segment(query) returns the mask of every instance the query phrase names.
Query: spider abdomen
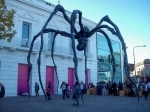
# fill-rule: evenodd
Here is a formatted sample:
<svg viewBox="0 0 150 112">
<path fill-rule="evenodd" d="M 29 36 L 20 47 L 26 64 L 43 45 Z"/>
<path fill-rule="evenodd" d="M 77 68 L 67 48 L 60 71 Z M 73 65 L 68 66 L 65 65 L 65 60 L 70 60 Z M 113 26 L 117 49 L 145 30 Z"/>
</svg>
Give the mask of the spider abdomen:
<svg viewBox="0 0 150 112">
<path fill-rule="evenodd" d="M 78 51 L 82 51 L 85 50 L 87 41 L 87 38 L 82 38 L 84 37 L 78 39 L 78 43 L 77 47 L 76 47 Z"/>
</svg>

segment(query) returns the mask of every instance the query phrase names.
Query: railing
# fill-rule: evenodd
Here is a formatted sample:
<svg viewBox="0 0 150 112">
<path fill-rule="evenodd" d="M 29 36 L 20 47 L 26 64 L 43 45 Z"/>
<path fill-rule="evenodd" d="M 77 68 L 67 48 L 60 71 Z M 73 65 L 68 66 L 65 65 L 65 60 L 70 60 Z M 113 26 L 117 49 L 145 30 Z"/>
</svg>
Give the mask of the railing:
<svg viewBox="0 0 150 112">
<path fill-rule="evenodd" d="M 28 47 L 28 43 L 29 43 L 28 39 L 22 39 L 21 42 L 21 47 Z"/>
<path fill-rule="evenodd" d="M 7 42 L 7 40 L 0 40 L 0 47 L 7 48 L 13 48 L 17 50 L 23 50 L 28 51 L 29 49 L 30 44 L 32 44 L 27 40 L 29 39 L 17 39 L 13 38 L 11 42 Z M 72 51 L 69 49 L 72 49 L 67 47 L 63 47 L 59 45 L 57 45 L 55 43 L 54 48 L 54 55 L 56 55 L 67 56 L 65 57 L 69 56 L 73 57 L 73 53 L 69 52 Z M 33 51 L 38 51 L 40 47 L 40 43 L 38 40 L 34 42 Z M 43 52 L 44 52 L 48 53 L 49 51 L 49 56 L 52 49 L 48 49 L 50 48 L 46 43 L 43 47 Z M 84 58 L 84 52 L 82 51 L 77 51 L 77 57 L 80 58 Z M 89 53 L 87 54 L 87 58 L 88 58 L 92 59 L 93 57 L 93 55 Z"/>
<path fill-rule="evenodd" d="M 28 49 L 29 49 L 30 44 L 28 40 L 29 39 L 12 39 L 12 41 L 11 42 L 7 42 L 7 40 L 0 40 L 0 46 L 8 48 L 8 47 L 10 48 L 21 49 L 25 49 L 23 48 Z M 34 43 L 33 49 L 34 49 L 38 50 L 39 48 L 39 43 L 40 42 L 36 41 Z"/>
</svg>

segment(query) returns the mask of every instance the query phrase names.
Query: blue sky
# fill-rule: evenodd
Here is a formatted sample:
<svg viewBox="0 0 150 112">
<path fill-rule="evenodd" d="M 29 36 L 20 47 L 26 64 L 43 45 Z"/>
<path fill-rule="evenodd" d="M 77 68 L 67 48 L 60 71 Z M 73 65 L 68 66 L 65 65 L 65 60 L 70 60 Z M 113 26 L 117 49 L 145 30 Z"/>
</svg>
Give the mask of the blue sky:
<svg viewBox="0 0 150 112">
<path fill-rule="evenodd" d="M 135 62 L 137 63 L 143 61 L 143 60 L 149 58 L 150 60 L 150 0 L 60 0 L 61 5 L 67 10 L 72 11 L 77 9 L 81 11 L 82 11 L 83 18 L 84 17 L 97 23 L 98 23 L 101 18 L 106 15 L 108 15 L 110 18 L 119 28 L 125 41 L 128 48 L 127 49 L 128 59 L 129 63 L 133 63 L 133 47 L 138 46 L 146 45 L 146 47 L 136 47 L 134 51 L 135 53 Z M 59 4 L 58 3 L 58 0 L 45 0 L 55 5 Z"/>
</svg>

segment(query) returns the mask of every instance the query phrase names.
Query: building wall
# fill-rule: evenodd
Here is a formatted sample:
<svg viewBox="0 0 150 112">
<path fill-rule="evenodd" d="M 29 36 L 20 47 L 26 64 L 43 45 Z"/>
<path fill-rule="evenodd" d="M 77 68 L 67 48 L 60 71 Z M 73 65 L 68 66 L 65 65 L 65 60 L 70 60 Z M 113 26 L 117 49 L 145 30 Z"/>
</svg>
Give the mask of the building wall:
<svg viewBox="0 0 150 112">
<path fill-rule="evenodd" d="M 136 75 L 140 76 L 141 77 L 150 77 L 150 63 L 148 63 L 146 62 L 145 64 L 145 59 L 143 62 L 137 63 L 135 67 L 136 69 Z M 134 73 L 135 75 L 135 70 Z"/>
<path fill-rule="evenodd" d="M 29 51 L 29 47 L 21 47 L 22 41 L 22 27 L 24 22 L 30 23 L 30 25 L 29 46 L 33 38 L 37 33 L 41 31 L 41 29 L 45 23 L 55 6 L 54 5 L 48 6 L 45 2 L 37 0 L 6 0 L 8 10 L 9 9 L 14 9 L 16 12 L 14 19 L 14 23 L 15 25 L 14 29 L 18 32 L 17 33 L 10 44 L 5 40 L 0 40 L 0 81 L 4 83 L 5 84 L 6 92 L 6 96 L 15 96 L 17 95 L 18 73 L 18 68 L 19 64 L 27 64 L 27 56 Z M 54 57 L 57 67 L 59 83 L 58 87 L 59 86 L 60 87 L 61 82 L 64 81 L 68 82 L 68 68 L 74 68 L 73 57 L 72 53 L 71 52 L 70 42 L 69 38 L 68 38 L 58 35 L 56 39 Z M 90 75 L 89 80 L 95 84 L 97 83 L 97 63 L 96 40 L 96 33 L 94 34 L 89 39 L 89 47 L 88 51 L 87 67 L 90 71 Z M 35 82 L 39 82 L 37 61 L 40 44 L 40 37 L 38 37 L 34 45 L 33 51 L 31 54 L 31 62 L 33 66 L 31 74 L 30 87 L 31 95 L 35 95 L 34 90 L 34 86 Z M 49 51 L 48 50 L 48 35 L 44 33 L 44 46 L 43 51 L 41 55 L 41 77 L 43 84 L 43 85 L 45 89 L 46 81 L 46 66 L 54 66 L 52 62 L 51 56 Z M 48 25 L 47 27 L 50 28 L 57 29 L 63 31 L 69 32 L 70 30 L 70 26 L 65 20 L 60 12 L 58 14 L 54 16 L 52 20 Z M 79 80 L 84 82 L 85 80 L 85 71 L 84 73 L 85 68 L 84 61 L 84 57 L 83 52 L 81 52 L 77 51 L 78 59 L 78 72 Z M 85 18 L 82 18 L 83 25 L 85 25 L 90 29 L 94 28 L 97 24 Z M 56 88 L 57 84 L 56 77 L 55 78 L 54 91 L 55 95 L 57 92 Z M 119 41 L 116 37 L 110 35 L 111 39 Z M 79 24 L 77 19 L 76 26 L 76 27 L 79 32 Z M 67 11 L 66 11 L 67 14 L 70 18 L 71 12 Z M 41 88 L 40 90 L 40 94 L 43 94 Z M 61 91 L 59 88 L 58 92 L 60 95 Z M 122 61 L 122 56 L 121 59 Z"/>
<path fill-rule="evenodd" d="M 0 43 L 1 47 L 0 54 L 0 81 L 1 81 L 5 84 L 6 90 L 6 96 L 16 96 L 17 94 L 18 72 L 18 65 L 21 64 L 27 64 L 27 56 L 29 49 L 30 48 L 21 47 L 22 32 L 22 28 L 23 22 L 26 22 L 31 24 L 29 40 L 29 45 L 34 35 L 36 35 L 41 29 L 50 15 L 54 8 L 54 6 L 49 6 L 42 2 L 40 2 L 35 0 L 29 1 L 31 0 L 23 0 L 19 1 L 13 0 L 8 0 L 6 1 L 7 5 L 7 9 L 14 9 L 16 12 L 14 19 L 14 23 L 15 25 L 14 29 L 18 32 L 17 33 L 10 44 L 4 40 L 1 40 Z M 68 82 L 68 68 L 74 68 L 73 57 L 74 56 L 70 53 L 71 49 L 69 46 L 69 42 L 70 42 L 69 38 L 63 37 L 59 35 L 58 35 L 56 39 L 54 56 L 55 62 L 57 66 L 58 76 L 60 85 L 62 81 L 64 81 Z M 96 50 L 95 46 L 96 40 L 96 34 L 95 34 L 89 39 L 90 45 L 88 56 L 87 67 L 91 72 L 91 82 L 95 83 L 96 85 L 97 79 L 97 69 L 95 66 L 97 65 L 96 60 Z M 34 46 L 33 51 L 31 55 L 31 63 L 33 64 L 32 73 L 30 84 L 31 85 L 30 87 L 31 95 L 34 95 L 34 86 L 35 82 L 39 83 L 38 72 L 37 60 L 38 56 L 38 52 L 40 45 L 40 37 L 38 37 L 35 43 L 36 46 Z M 41 77 L 43 84 L 43 85 L 45 89 L 46 77 L 46 66 L 54 66 L 51 59 L 50 52 L 46 51 L 48 50 L 48 45 L 47 39 L 44 39 L 44 48 L 41 57 Z M 61 13 L 58 13 L 52 20 L 49 24 L 47 28 L 51 28 L 69 32 L 70 26 L 64 19 Z M 80 81 L 85 81 L 84 62 L 84 57 L 83 52 L 81 52 L 77 51 L 78 57 L 78 74 Z M 91 30 L 95 25 L 96 24 L 83 18 L 82 20 L 84 25 L 88 26 Z M 76 22 L 77 29 L 79 30 L 78 22 Z M 69 18 L 71 13 L 67 11 Z M 44 38 L 47 38 L 47 34 L 44 34 Z M 43 94 L 41 88 L 40 90 L 40 94 Z M 57 92 L 61 93 L 61 89 Z M 56 86 L 55 89 L 54 93 L 56 93 Z"/>
</svg>

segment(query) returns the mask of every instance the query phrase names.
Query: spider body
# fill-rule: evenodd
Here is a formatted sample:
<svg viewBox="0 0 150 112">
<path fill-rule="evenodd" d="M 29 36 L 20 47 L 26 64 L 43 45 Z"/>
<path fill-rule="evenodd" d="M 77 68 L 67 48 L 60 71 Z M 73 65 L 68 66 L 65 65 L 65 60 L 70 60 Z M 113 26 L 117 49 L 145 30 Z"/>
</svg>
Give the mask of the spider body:
<svg viewBox="0 0 150 112">
<path fill-rule="evenodd" d="M 39 56 L 37 61 L 38 65 L 38 69 L 39 81 L 44 94 L 46 99 L 47 99 L 47 97 L 45 93 L 41 79 L 41 71 L 40 67 L 41 63 L 41 55 L 43 48 L 43 34 L 46 33 L 53 32 L 54 34 L 54 38 L 53 38 L 51 55 L 54 66 L 57 79 L 59 86 L 59 82 L 57 72 L 57 67 L 55 63 L 53 54 L 54 50 L 55 39 L 58 34 L 62 35 L 63 36 L 71 38 L 72 44 L 73 56 L 75 75 L 76 81 L 80 82 L 79 81 L 78 74 L 77 72 L 78 62 L 76 51 L 75 48 L 78 50 L 79 51 L 84 51 L 85 61 L 85 76 L 87 72 L 87 65 L 86 67 L 87 59 L 86 48 L 88 40 L 94 33 L 99 32 L 103 34 L 106 39 L 110 50 L 110 54 L 112 58 L 112 67 L 113 71 L 112 78 L 112 83 L 113 81 L 116 70 L 115 65 L 116 67 L 115 60 L 113 53 L 113 50 L 110 39 L 106 32 L 102 29 L 106 29 L 109 30 L 112 34 L 117 36 L 122 44 L 122 49 L 124 52 L 124 67 L 125 73 L 130 81 L 132 82 L 132 79 L 131 81 L 130 76 L 128 62 L 126 50 L 126 46 L 123 38 L 120 32 L 118 27 L 112 22 L 108 16 L 104 16 L 97 25 L 96 27 L 91 30 L 89 30 L 89 28 L 85 26 L 83 26 L 82 21 L 82 12 L 78 10 L 75 10 L 73 11 L 70 19 L 69 18 L 65 12 L 64 8 L 60 5 L 57 5 L 54 10 L 50 15 L 45 24 L 39 33 L 34 36 L 32 41 L 31 44 L 29 52 L 27 57 L 27 61 L 29 65 L 28 76 L 28 87 L 29 85 L 29 81 L 32 68 L 32 65 L 30 61 L 31 53 L 33 48 L 34 42 L 40 35 L 41 37 L 41 45 L 39 51 Z M 65 20 L 70 24 L 70 33 L 64 31 L 54 30 L 56 29 L 47 28 L 47 26 L 50 21 L 53 17 L 59 10 L 60 13 L 61 11 L 63 15 Z M 75 27 L 75 23 L 77 16 L 78 13 L 80 30 L 78 33 Z M 110 24 L 113 28 L 109 27 L 108 25 L 104 25 L 101 23 L 106 22 Z M 75 40 L 76 38 L 78 41 L 78 45 L 75 47 Z M 136 91 L 138 96 L 138 100 L 139 102 L 139 97 L 138 92 L 136 87 Z M 30 98 L 30 91 L 29 93 L 28 92 Z M 84 99 L 81 96 L 82 100 Z M 133 83 L 135 86 L 135 87 L 137 86 Z M 57 89 L 58 91 L 58 87 L 57 85 Z"/>
<path fill-rule="evenodd" d="M 84 26 L 86 27 L 83 27 L 83 29 L 81 29 L 76 39 L 78 40 L 78 44 L 76 48 L 77 48 L 78 51 L 82 51 L 85 50 L 87 44 L 88 38 L 86 36 L 87 33 L 88 35 L 89 31 L 88 27 Z"/>
</svg>

